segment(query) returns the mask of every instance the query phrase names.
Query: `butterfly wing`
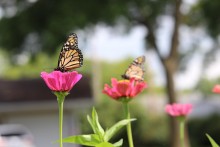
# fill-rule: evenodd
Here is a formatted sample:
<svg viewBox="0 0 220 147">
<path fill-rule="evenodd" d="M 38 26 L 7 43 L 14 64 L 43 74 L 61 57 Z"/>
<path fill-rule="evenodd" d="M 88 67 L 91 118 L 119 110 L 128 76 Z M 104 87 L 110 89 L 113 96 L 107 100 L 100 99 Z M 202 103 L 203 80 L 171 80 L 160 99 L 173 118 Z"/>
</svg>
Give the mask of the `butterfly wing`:
<svg viewBox="0 0 220 147">
<path fill-rule="evenodd" d="M 72 70 L 76 68 L 78 68 L 82 66 L 83 62 L 83 57 L 82 53 L 80 49 L 78 49 L 78 39 L 76 34 L 74 33 L 73 33 L 69 35 L 67 40 L 64 44 L 62 48 L 59 56 L 57 68 L 54 69 L 59 71 L 64 72 Z"/>
<path fill-rule="evenodd" d="M 130 65 L 123 75 L 122 74 L 122 78 L 126 79 L 135 78 L 136 80 L 143 81 L 144 79 L 144 72 L 145 72 L 143 68 L 143 65 L 145 61 L 145 56 L 139 56 L 141 57 L 136 58 Z"/>
<path fill-rule="evenodd" d="M 61 72 L 65 72 L 68 71 L 73 70 L 73 69 L 81 67 L 83 63 L 83 56 L 80 50 L 76 48 L 75 49 L 71 49 L 67 51 L 66 51 L 61 55 L 60 55 L 61 57 L 59 58 L 58 65 L 57 69 L 61 71 Z"/>
</svg>

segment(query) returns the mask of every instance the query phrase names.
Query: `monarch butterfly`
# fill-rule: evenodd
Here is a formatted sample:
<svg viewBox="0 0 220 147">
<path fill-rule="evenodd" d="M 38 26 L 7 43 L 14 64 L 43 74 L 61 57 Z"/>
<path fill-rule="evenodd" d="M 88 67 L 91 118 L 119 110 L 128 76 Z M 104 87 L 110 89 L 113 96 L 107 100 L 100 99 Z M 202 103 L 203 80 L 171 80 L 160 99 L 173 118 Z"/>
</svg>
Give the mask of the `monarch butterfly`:
<svg viewBox="0 0 220 147">
<path fill-rule="evenodd" d="M 144 77 L 143 77 L 145 70 L 144 72 L 143 65 L 145 61 L 145 56 L 141 56 L 137 58 L 129 65 L 129 67 L 128 68 L 122 76 L 122 78 L 126 79 L 135 78 L 135 80 L 142 81 L 144 80 Z"/>
<path fill-rule="evenodd" d="M 76 34 L 75 33 L 71 33 L 68 37 L 67 41 L 64 44 L 61 50 L 58 60 L 58 64 L 56 68 L 53 70 L 57 70 L 62 72 L 66 72 L 74 69 L 77 68 L 81 67 L 83 63 L 83 57 L 82 53 L 80 49 L 78 49 L 78 39 Z"/>
</svg>

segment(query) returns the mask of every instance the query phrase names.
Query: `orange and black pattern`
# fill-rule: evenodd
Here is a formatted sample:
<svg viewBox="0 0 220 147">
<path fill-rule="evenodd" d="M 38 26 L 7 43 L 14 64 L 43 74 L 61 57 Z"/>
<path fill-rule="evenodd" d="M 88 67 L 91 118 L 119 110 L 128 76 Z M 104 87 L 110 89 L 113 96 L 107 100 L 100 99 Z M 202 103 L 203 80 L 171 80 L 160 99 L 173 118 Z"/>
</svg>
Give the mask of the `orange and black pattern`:
<svg viewBox="0 0 220 147">
<path fill-rule="evenodd" d="M 65 72 L 73 70 L 73 69 L 81 67 L 83 63 L 83 56 L 81 51 L 78 47 L 78 39 L 76 34 L 74 33 L 73 33 L 69 35 L 67 40 L 64 44 L 62 48 L 59 56 L 57 68 L 54 69 L 60 71 L 62 72 Z"/>
<path fill-rule="evenodd" d="M 135 78 L 135 80 L 142 81 L 144 80 L 144 72 L 145 72 L 143 68 L 143 65 L 145 61 L 145 56 L 141 56 L 137 58 L 130 64 L 130 65 L 123 75 L 122 74 L 122 78 L 127 79 Z"/>
</svg>

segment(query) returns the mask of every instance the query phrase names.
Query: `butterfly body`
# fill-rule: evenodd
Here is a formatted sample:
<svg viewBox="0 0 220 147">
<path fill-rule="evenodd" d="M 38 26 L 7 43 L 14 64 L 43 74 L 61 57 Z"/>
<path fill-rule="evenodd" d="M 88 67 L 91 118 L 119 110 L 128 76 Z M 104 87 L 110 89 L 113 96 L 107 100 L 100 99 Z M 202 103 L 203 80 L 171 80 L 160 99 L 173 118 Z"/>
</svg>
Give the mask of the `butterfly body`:
<svg viewBox="0 0 220 147">
<path fill-rule="evenodd" d="M 142 81 L 144 80 L 144 72 L 145 72 L 143 68 L 143 65 L 145 61 L 145 56 L 141 56 L 137 58 L 129 65 L 129 67 L 128 68 L 122 76 L 122 78 L 127 79 L 135 78 L 135 80 Z"/>
<path fill-rule="evenodd" d="M 76 34 L 74 33 L 73 33 L 69 35 L 67 40 L 64 44 L 61 50 L 58 61 L 58 65 L 57 66 L 54 70 L 59 70 L 57 71 L 65 72 L 73 70 L 73 69 L 81 67 L 83 63 L 83 55 L 81 51 L 78 47 L 78 39 Z"/>
</svg>

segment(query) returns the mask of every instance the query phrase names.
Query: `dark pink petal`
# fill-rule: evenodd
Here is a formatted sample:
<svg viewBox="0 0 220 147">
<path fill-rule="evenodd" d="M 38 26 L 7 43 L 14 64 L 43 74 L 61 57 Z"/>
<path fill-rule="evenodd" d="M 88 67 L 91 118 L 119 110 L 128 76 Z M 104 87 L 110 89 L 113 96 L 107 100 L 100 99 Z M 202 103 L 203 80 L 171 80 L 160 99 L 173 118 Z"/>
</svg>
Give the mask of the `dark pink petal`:
<svg viewBox="0 0 220 147">
<path fill-rule="evenodd" d="M 63 81 L 62 76 L 63 73 L 59 71 L 54 71 L 52 72 L 48 75 L 52 77 L 50 78 L 52 78 L 56 81 L 52 84 L 55 84 L 52 86 L 56 88 L 56 89 L 52 91 L 63 91 L 62 86 Z"/>
<path fill-rule="evenodd" d="M 54 71 L 50 73 L 42 72 L 41 71 L 41 76 L 45 82 L 48 87 L 53 91 L 61 91 L 66 92 L 70 91 L 77 82 L 81 79 L 82 75 L 77 73 L 76 71 L 70 72 L 65 72 L 63 73 L 59 71 Z"/>
<path fill-rule="evenodd" d="M 42 71 L 41 76 L 45 82 L 48 87 L 52 90 L 58 89 L 57 85 L 56 84 L 56 80 L 52 77 L 54 76 L 50 76 L 52 75 L 45 72 L 43 72 Z"/>
<path fill-rule="evenodd" d="M 64 86 L 66 86 L 65 89 L 72 89 L 72 88 L 82 77 L 82 75 L 77 73 L 78 72 L 73 71 L 75 72 L 71 72 L 69 75 L 65 75 L 65 79 L 64 77 L 66 85 Z"/>
<path fill-rule="evenodd" d="M 55 91 L 59 89 L 61 88 L 59 87 L 58 86 L 55 79 L 53 78 L 48 78 L 46 83 L 49 88 L 53 91 Z"/>
</svg>

